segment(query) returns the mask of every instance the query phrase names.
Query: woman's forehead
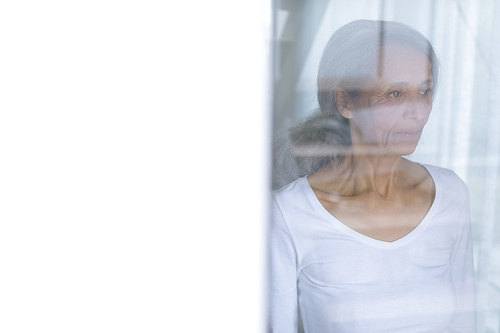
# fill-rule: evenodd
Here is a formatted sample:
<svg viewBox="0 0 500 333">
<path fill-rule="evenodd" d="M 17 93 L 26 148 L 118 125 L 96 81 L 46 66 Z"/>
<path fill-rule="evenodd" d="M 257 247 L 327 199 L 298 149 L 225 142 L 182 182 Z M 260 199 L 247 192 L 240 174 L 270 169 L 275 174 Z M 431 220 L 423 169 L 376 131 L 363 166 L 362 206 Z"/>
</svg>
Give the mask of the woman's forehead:
<svg viewBox="0 0 500 333">
<path fill-rule="evenodd" d="M 388 44 L 380 51 L 380 57 L 378 62 L 377 75 L 378 80 L 393 82 L 398 82 L 410 84 L 420 84 L 427 81 L 432 80 L 432 64 L 427 55 L 420 51 L 410 46 L 398 44 Z"/>
</svg>

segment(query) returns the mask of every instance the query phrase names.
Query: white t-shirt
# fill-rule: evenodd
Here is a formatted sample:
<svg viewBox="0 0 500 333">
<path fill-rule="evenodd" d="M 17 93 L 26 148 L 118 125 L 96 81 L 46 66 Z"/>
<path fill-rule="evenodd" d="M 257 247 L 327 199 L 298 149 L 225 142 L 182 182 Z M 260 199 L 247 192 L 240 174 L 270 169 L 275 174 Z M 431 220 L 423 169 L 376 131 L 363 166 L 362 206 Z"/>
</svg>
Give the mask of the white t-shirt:
<svg viewBox="0 0 500 333">
<path fill-rule="evenodd" d="M 468 191 L 466 186 L 455 173 L 446 169 L 430 166 L 425 166 L 434 180 L 436 191 L 435 199 L 428 213 L 418 226 L 407 235 L 393 242 L 379 241 L 357 232 L 337 220 L 319 202 L 305 177 L 299 179 L 274 193 L 270 254 L 271 259 L 270 280 L 270 326 L 273 333 L 288 333 L 297 332 L 297 306 L 299 306 L 305 333 L 344 333 L 437 332 L 475 332 L 474 280 Z"/>
</svg>

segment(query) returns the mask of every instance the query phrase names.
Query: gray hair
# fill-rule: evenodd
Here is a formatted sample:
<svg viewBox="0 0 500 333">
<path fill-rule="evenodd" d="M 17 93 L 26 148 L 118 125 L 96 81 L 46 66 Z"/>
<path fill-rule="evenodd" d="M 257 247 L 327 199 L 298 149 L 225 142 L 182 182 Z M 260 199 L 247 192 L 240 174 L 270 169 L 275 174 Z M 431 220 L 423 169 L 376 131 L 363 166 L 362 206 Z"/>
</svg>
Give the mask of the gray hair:
<svg viewBox="0 0 500 333">
<path fill-rule="evenodd" d="M 286 133 L 280 133 L 275 140 L 275 161 L 277 182 L 279 186 L 283 185 L 296 179 L 310 174 L 329 164 L 334 167 L 340 163 L 351 144 L 351 136 L 348 118 L 344 118 L 338 109 L 334 91 L 341 87 L 354 100 L 359 97 L 365 84 L 377 77 L 381 71 L 381 61 L 386 45 L 390 43 L 409 46 L 427 55 L 432 65 L 431 73 L 434 83 L 430 93 L 435 93 L 439 77 L 439 64 L 434 50 L 428 39 L 418 32 L 405 24 L 390 21 L 356 20 L 341 27 L 332 35 L 325 48 L 319 66 L 317 81 L 319 110 L 305 120 L 293 127 Z"/>
</svg>

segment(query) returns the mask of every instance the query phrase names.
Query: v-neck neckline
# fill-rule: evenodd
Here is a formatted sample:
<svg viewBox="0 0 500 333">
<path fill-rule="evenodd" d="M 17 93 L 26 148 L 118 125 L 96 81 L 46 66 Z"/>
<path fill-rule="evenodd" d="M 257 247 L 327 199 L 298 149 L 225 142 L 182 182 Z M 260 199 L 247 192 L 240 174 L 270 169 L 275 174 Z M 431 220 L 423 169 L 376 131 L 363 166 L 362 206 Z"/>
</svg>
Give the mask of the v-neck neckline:
<svg viewBox="0 0 500 333">
<path fill-rule="evenodd" d="M 304 185 L 306 194 L 309 200 L 316 210 L 326 219 L 332 223 L 343 232 L 363 242 L 374 246 L 388 248 L 395 248 L 407 243 L 413 239 L 427 226 L 434 215 L 441 198 L 442 191 L 434 173 L 433 175 L 432 167 L 426 165 L 422 165 L 427 171 L 434 182 L 435 192 L 434 199 L 429 209 L 424 217 L 417 226 L 404 236 L 393 241 L 385 241 L 376 239 L 359 232 L 347 226 L 326 210 L 316 196 L 307 179 L 307 176 L 301 179 Z"/>
</svg>

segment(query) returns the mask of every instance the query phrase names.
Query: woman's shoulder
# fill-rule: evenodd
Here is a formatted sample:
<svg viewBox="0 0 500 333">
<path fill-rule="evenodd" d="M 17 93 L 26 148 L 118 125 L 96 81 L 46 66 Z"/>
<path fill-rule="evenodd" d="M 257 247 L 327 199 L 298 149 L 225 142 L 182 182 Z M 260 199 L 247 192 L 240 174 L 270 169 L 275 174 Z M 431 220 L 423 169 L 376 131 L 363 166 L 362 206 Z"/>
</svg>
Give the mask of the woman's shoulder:
<svg viewBox="0 0 500 333">
<path fill-rule="evenodd" d="M 284 202 L 294 201 L 299 198 L 307 196 L 307 177 L 301 177 L 290 183 L 271 193 L 273 198 L 279 203 Z"/>
<path fill-rule="evenodd" d="M 459 185 L 466 187 L 465 183 L 453 170 L 442 167 L 426 164 L 420 164 L 424 167 L 434 180 L 435 182 L 439 182 L 445 185 L 450 185 L 454 186 Z"/>
<path fill-rule="evenodd" d="M 315 195 L 308 182 L 307 177 L 302 177 L 276 191 L 272 192 L 273 202 L 273 209 L 278 210 L 283 217 L 288 221 L 297 221 L 295 222 L 303 221 L 304 216 L 312 217 L 318 215 L 318 210 L 320 211 Z"/>
<path fill-rule="evenodd" d="M 440 193 L 440 197 L 445 201 L 463 204 L 464 202 L 468 202 L 469 195 L 468 190 L 466 183 L 462 180 L 460 176 L 452 170 L 442 167 L 431 165 L 423 164 L 422 166 L 428 171 L 432 178 L 435 184 L 436 188 Z"/>
</svg>

